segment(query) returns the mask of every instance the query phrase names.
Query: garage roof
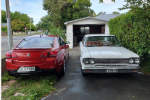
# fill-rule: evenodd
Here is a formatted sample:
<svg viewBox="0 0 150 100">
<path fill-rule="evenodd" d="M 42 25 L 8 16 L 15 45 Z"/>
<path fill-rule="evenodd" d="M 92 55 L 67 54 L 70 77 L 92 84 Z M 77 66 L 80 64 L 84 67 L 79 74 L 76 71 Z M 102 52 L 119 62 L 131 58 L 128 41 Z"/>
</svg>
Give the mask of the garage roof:
<svg viewBox="0 0 150 100">
<path fill-rule="evenodd" d="M 83 18 L 70 21 L 64 23 L 65 25 L 69 23 L 82 20 L 87 19 L 95 19 L 108 22 L 109 20 L 114 18 L 120 15 L 121 14 L 105 14 L 95 17 L 85 17 Z"/>
</svg>

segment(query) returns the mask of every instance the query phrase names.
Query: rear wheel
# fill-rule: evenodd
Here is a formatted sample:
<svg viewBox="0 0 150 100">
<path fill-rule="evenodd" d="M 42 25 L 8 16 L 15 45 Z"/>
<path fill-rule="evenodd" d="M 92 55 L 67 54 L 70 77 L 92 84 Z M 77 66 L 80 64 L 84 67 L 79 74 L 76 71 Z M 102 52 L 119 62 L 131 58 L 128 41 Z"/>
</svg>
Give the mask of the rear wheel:
<svg viewBox="0 0 150 100">
<path fill-rule="evenodd" d="M 62 69 L 59 73 L 60 77 L 61 76 L 65 75 L 65 66 L 66 66 L 65 62 L 65 58 L 64 57 L 63 68 Z"/>
</svg>

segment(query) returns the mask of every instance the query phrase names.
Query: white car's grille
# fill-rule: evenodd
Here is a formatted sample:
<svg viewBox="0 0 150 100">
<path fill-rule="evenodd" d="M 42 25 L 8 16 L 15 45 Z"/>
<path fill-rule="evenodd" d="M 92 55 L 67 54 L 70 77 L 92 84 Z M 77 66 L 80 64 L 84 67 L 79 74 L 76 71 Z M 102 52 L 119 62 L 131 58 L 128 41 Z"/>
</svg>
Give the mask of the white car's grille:
<svg viewBox="0 0 150 100">
<path fill-rule="evenodd" d="M 129 62 L 128 59 L 95 59 L 95 63 L 128 63 Z"/>
</svg>

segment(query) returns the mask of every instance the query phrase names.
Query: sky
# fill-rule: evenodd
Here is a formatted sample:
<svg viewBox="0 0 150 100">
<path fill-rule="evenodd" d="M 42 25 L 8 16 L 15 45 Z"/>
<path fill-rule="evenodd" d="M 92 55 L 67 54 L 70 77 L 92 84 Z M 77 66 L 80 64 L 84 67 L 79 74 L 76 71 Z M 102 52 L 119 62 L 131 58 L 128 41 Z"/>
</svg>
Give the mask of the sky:
<svg viewBox="0 0 150 100">
<path fill-rule="evenodd" d="M 18 11 L 22 13 L 24 13 L 31 17 L 31 19 L 32 17 L 34 21 L 34 25 L 36 25 L 40 20 L 40 19 L 46 15 L 47 15 L 47 11 L 45 10 L 43 10 L 43 0 L 9 0 L 10 10 L 12 12 Z M 106 12 L 106 14 L 110 14 L 114 11 L 118 11 L 118 12 L 123 13 L 127 12 L 128 10 L 119 11 L 118 9 L 119 8 L 123 6 L 123 4 L 125 4 L 124 0 L 115 0 L 115 3 L 110 0 L 104 0 L 104 3 L 99 3 L 99 0 L 91 0 L 92 5 L 91 8 L 92 9 L 94 10 L 97 15 L 100 12 Z M 5 0 L 1 0 L 1 10 L 6 10 L 5 4 Z"/>
</svg>

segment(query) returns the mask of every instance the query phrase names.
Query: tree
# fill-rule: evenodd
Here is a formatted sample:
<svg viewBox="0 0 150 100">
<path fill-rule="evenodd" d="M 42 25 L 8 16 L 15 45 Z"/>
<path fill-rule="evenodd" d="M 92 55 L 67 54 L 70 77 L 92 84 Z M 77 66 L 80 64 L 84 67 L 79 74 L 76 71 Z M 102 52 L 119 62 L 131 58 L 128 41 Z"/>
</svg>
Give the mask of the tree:
<svg viewBox="0 0 150 100">
<path fill-rule="evenodd" d="M 44 9 L 48 11 L 48 15 L 50 16 L 51 21 L 54 26 L 63 28 L 65 27 L 64 22 L 69 21 L 67 20 L 72 20 L 81 18 L 85 17 L 92 16 L 92 17 L 96 15 L 94 11 L 88 7 L 92 6 L 91 5 L 91 3 L 89 2 L 82 2 L 78 3 L 78 7 L 74 7 L 74 8 L 72 7 L 76 4 L 76 0 L 72 1 L 74 2 L 68 3 L 67 0 L 60 0 L 54 1 L 44 0 Z"/>
<path fill-rule="evenodd" d="M 27 14 L 22 13 L 17 11 L 15 11 L 15 12 L 11 14 L 11 20 L 13 21 L 15 19 L 20 19 L 20 20 L 25 22 L 25 24 L 26 24 L 30 23 L 30 19 Z M 33 23 L 33 22 L 32 21 L 32 23 Z"/>
<path fill-rule="evenodd" d="M 37 31 L 37 29 L 35 25 L 33 24 L 31 24 L 31 31 Z M 30 24 L 26 24 L 27 30 L 30 30 Z"/>
<path fill-rule="evenodd" d="M 17 11 L 13 12 L 15 13 L 10 12 L 11 21 L 15 20 L 16 19 L 20 19 L 20 20 L 25 22 L 25 24 L 26 24 L 30 23 L 30 19 L 27 14 L 22 13 Z M 6 11 L 2 10 L 1 9 L 1 13 L 2 23 L 7 23 L 6 16 Z M 32 22 L 33 24 L 33 21 Z"/>
<path fill-rule="evenodd" d="M 6 16 L 6 11 L 2 10 L 1 11 L 1 19 L 2 23 L 7 23 Z"/>
<path fill-rule="evenodd" d="M 24 31 L 25 23 L 26 22 L 19 20 L 21 19 L 15 19 L 12 21 L 11 22 L 12 31 Z"/>
<path fill-rule="evenodd" d="M 100 12 L 96 15 L 98 16 L 104 14 L 106 14 L 106 12 Z"/>
<path fill-rule="evenodd" d="M 111 14 L 120 14 L 120 13 L 115 11 Z"/>
</svg>

